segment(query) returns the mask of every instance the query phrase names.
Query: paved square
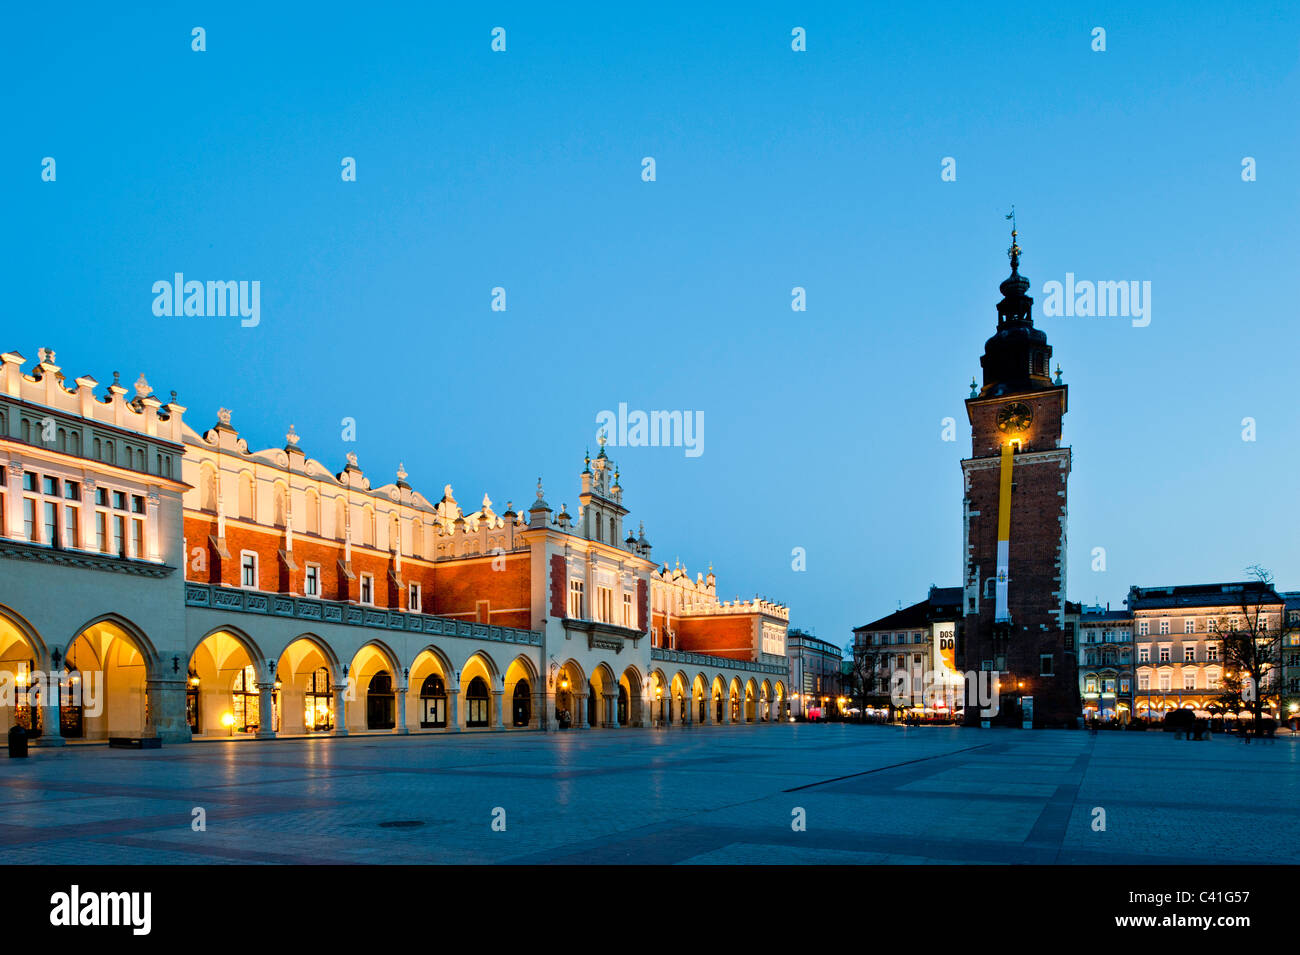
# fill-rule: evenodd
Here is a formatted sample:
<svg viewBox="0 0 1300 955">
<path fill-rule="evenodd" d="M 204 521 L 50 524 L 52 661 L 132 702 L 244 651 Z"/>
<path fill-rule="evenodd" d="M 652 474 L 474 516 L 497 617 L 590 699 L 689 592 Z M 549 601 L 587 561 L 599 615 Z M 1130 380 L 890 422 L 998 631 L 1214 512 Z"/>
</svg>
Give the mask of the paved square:
<svg viewBox="0 0 1300 955">
<path fill-rule="evenodd" d="M 1229 737 L 1190 743 L 1164 733 L 1103 733 L 805 724 L 769 726 L 295 740 L 206 742 L 141 752 L 79 747 L 36 750 L 28 760 L 0 760 L 0 860 L 9 863 L 820 863 L 1296 863 L 1300 855 L 1300 738 L 1244 744 Z M 191 829 L 193 807 L 206 810 L 206 832 Z M 807 831 L 792 830 L 793 809 L 806 811 Z M 505 809 L 505 831 L 492 830 L 494 808 Z M 1105 831 L 1092 830 L 1095 806 L 1105 810 Z"/>
</svg>

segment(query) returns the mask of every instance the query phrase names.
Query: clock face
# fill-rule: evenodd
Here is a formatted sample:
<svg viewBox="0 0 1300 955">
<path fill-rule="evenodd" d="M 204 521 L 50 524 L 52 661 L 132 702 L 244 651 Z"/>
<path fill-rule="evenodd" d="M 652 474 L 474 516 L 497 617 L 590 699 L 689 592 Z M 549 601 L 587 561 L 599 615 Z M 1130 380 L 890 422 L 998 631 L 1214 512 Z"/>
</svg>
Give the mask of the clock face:
<svg viewBox="0 0 1300 955">
<path fill-rule="evenodd" d="M 1032 412 L 1029 406 L 1021 402 L 1013 402 L 1000 409 L 997 416 L 997 424 L 1000 431 L 1007 433 L 1017 433 L 1027 430 L 1032 420 Z"/>
</svg>

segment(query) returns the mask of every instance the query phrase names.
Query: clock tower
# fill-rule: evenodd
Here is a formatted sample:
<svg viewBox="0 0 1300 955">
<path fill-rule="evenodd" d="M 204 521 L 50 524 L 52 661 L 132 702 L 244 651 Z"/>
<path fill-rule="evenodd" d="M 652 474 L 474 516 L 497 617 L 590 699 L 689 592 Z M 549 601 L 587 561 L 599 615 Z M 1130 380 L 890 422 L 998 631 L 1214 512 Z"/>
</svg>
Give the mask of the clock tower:
<svg viewBox="0 0 1300 955">
<path fill-rule="evenodd" d="M 971 456 L 962 461 L 964 484 L 964 623 L 959 658 L 960 669 L 998 675 L 997 714 L 982 714 L 972 700 L 966 707 L 967 722 L 1072 726 L 1079 711 L 1075 650 L 1065 622 L 1067 481 L 1071 466 L 1071 450 L 1060 442 L 1068 392 L 1058 373 L 1054 382 L 1049 373 L 1052 350 L 1043 331 L 1032 325 L 1030 281 L 1018 272 L 1021 250 L 1012 231 L 1011 275 L 1002 282 L 996 333 L 987 340 L 981 361 L 984 385 L 973 384 L 966 406 L 972 430 Z"/>
</svg>

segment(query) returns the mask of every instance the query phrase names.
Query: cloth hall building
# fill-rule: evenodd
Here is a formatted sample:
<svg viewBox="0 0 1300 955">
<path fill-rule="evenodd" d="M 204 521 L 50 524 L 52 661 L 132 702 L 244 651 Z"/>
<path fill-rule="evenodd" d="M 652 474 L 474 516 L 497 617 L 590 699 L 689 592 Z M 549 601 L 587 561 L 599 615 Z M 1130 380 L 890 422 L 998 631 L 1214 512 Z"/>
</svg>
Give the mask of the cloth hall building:
<svg viewBox="0 0 1300 955">
<path fill-rule="evenodd" d="M 527 510 L 497 510 L 487 496 L 470 512 L 447 485 L 436 502 L 414 488 L 399 465 L 393 481 L 372 483 L 352 453 L 337 473 L 307 455 L 291 427 L 284 446 L 252 451 L 226 410 L 202 433 L 184 421 L 185 407 L 155 395 L 142 374 L 130 390 L 115 377 L 105 390 L 89 375 L 69 381 L 44 348 L 29 372 L 20 353 L 0 354 L 0 683 L 9 726 L 22 724 L 44 744 L 123 737 L 179 742 L 208 737 L 592 728 L 678 723 L 770 722 L 787 715 L 786 607 L 762 599 L 719 601 L 715 577 L 656 563 L 642 523 L 632 528 L 618 471 L 602 447 L 581 471 L 576 517 L 547 503 L 541 481 Z"/>
</svg>

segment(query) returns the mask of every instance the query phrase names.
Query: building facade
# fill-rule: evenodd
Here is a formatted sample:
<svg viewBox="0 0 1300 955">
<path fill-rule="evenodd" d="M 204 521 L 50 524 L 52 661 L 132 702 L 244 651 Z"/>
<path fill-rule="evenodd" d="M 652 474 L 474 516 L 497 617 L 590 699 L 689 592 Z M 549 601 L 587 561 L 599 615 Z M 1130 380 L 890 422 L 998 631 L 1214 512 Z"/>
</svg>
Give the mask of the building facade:
<svg viewBox="0 0 1300 955">
<path fill-rule="evenodd" d="M 932 586 L 926 599 L 854 629 L 854 654 L 858 672 L 866 682 L 870 698 L 895 709 L 918 710 L 927 716 L 951 717 L 964 708 L 964 682 L 956 667 L 955 649 L 963 616 L 963 587 L 943 588 Z"/>
<path fill-rule="evenodd" d="M 808 718 L 815 710 L 824 717 L 839 713 L 839 702 L 843 692 L 843 653 L 836 645 L 795 628 L 788 631 L 789 676 L 793 717 Z"/>
<path fill-rule="evenodd" d="M 1273 633 L 1284 624 L 1285 601 L 1271 586 L 1257 581 L 1212 584 L 1130 588 L 1127 604 L 1134 622 L 1135 674 L 1134 712 L 1139 718 L 1162 719 L 1170 711 L 1184 707 L 1203 713 L 1221 710 L 1225 665 L 1221 634 L 1238 630 L 1248 616 L 1259 615 L 1261 625 Z M 1265 680 L 1261 690 L 1269 712 L 1276 713 L 1277 680 Z"/>
<path fill-rule="evenodd" d="M 602 448 L 579 474 L 577 517 L 546 502 L 541 480 L 527 510 L 497 509 L 487 495 L 468 513 L 447 484 L 436 502 L 411 486 L 400 464 L 392 481 L 372 482 L 352 453 L 337 473 L 306 454 L 291 426 L 283 446 L 252 450 L 225 408 L 202 433 L 189 426 L 174 392 L 163 402 L 141 375 L 131 392 L 115 378 L 102 395 L 97 380 L 84 376 L 70 386 L 50 350 L 27 373 L 21 354 L 5 353 L 0 371 L 0 457 L 5 467 L 0 503 L 0 679 L 16 688 L 8 719 L 40 733 L 40 741 L 156 736 L 174 742 L 200 737 L 639 726 L 662 722 L 773 722 L 787 708 L 786 607 L 766 601 L 719 601 L 711 567 L 707 580 L 655 563 L 642 524 L 631 530 L 618 470 Z"/>
<path fill-rule="evenodd" d="M 1133 663 L 1133 615 L 1127 610 L 1112 611 L 1108 608 L 1084 606 L 1075 618 L 1079 664 L 1079 690 L 1082 701 L 1082 713 L 1085 719 L 1126 723 L 1132 717 L 1134 676 Z"/>
<path fill-rule="evenodd" d="M 1012 232 L 1011 275 L 1002 282 L 996 333 L 987 340 L 981 362 L 984 385 L 973 384 L 966 404 L 972 437 L 972 456 L 962 461 L 965 494 L 963 504 L 964 623 L 959 648 L 959 669 L 997 673 L 1001 699 L 994 721 L 1039 726 L 1075 724 L 1079 708 L 1075 652 L 1068 639 L 1065 617 L 1067 482 L 1071 467 L 1071 449 L 1062 445 L 1062 421 L 1067 409 L 1068 387 L 1049 373 L 1052 350 L 1043 332 L 1033 326 L 1029 280 L 1018 273 L 1020 249 Z M 972 723 L 983 718 L 971 708 L 966 717 Z"/>
</svg>

